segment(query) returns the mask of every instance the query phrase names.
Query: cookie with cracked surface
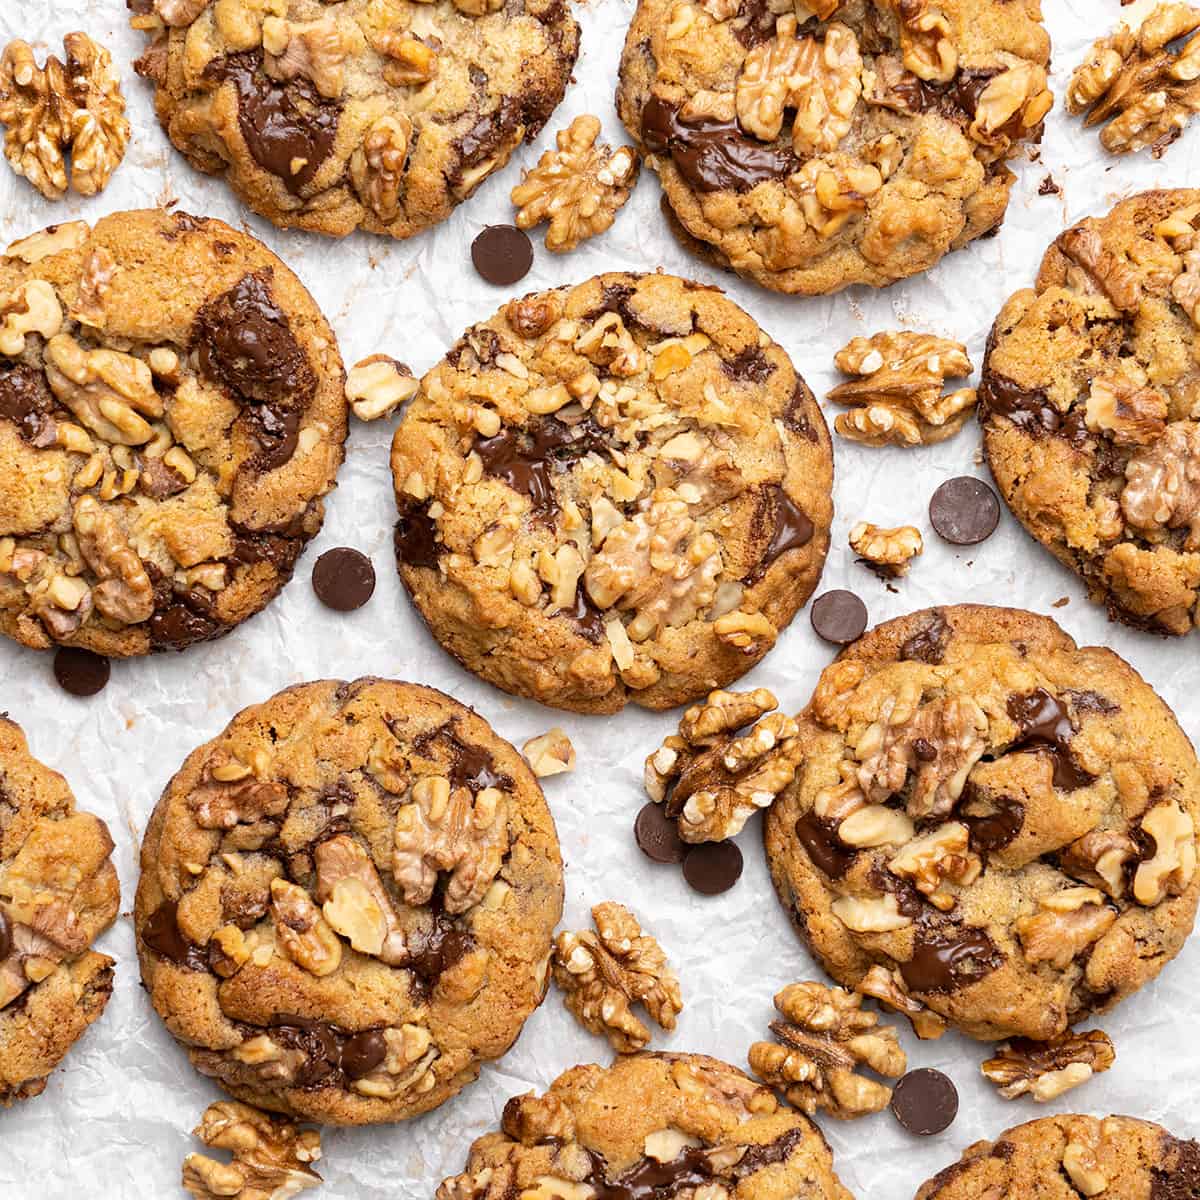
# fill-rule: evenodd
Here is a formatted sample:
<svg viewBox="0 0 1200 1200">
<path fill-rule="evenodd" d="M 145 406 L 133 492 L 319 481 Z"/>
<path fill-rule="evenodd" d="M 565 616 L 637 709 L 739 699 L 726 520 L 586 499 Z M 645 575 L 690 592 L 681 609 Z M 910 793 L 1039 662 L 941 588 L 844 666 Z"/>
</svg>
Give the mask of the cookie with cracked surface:
<svg viewBox="0 0 1200 1200">
<path fill-rule="evenodd" d="M 966 1149 L 961 1159 L 920 1187 L 914 1200 L 988 1200 L 992 1197 L 1025 1195 L 1032 1200 L 1078 1200 L 1082 1196 L 1140 1197 L 1149 1200 L 1190 1200 L 1200 1193 L 1200 1143 L 1178 1139 L 1156 1124 L 1123 1116 L 1098 1117 L 1063 1114 L 1029 1122 L 1007 1130 L 993 1142 L 981 1141 Z"/>
<path fill-rule="evenodd" d="M 90 949 L 94 940 L 115 921 L 120 901 L 118 877 L 110 859 L 113 843 L 105 822 L 92 814 L 77 810 L 67 780 L 32 757 L 21 728 L 0 716 L 0 1107 L 42 1094 L 49 1075 L 106 1006 L 113 987 L 114 959 Z"/>
<path fill-rule="evenodd" d="M 993 325 L 979 395 L 985 454 L 1003 497 L 1027 531 L 1084 580 L 1092 600 L 1105 605 L 1112 619 L 1163 634 L 1185 634 L 1200 620 L 1200 428 L 1194 412 L 1200 392 L 1200 190 L 1149 191 L 1121 202 L 1105 217 L 1087 219 L 1062 233 L 1043 258 L 1035 286 L 1012 295 Z"/>
<path fill-rule="evenodd" d="M 399 513 L 395 543 L 402 579 L 435 637 L 470 670 L 507 691 L 580 712 L 615 712 L 630 701 L 655 710 L 672 707 L 734 681 L 764 656 L 816 586 L 828 550 L 833 452 L 820 410 L 783 349 L 719 291 L 670 276 L 615 274 L 512 301 L 494 317 L 469 329 L 443 361 L 426 374 L 394 437 L 391 461 Z"/>
<path fill-rule="evenodd" d="M 536 136 L 562 98 L 578 53 L 580 31 L 564 0 L 283 0 L 129 0 L 133 24 L 153 39 L 135 68 L 154 85 L 157 117 L 176 148 L 200 171 L 221 175 L 243 201 L 274 224 L 339 237 L 358 229 L 404 239 L 444 219 L 488 177 L 505 165 L 515 148 Z"/>
<path fill-rule="evenodd" d="M 403 1120 L 436 1107 L 477 1078 L 481 1064 L 504 1055 L 547 992 L 552 932 L 562 912 L 562 865 L 553 821 L 537 782 L 517 752 L 474 713 L 429 687 L 373 679 L 300 684 L 238 714 L 220 735 L 192 753 L 162 794 L 144 837 L 134 919 L 142 977 L 152 1002 L 197 1068 L 245 1103 L 307 1119 L 343 1125 Z"/>
<path fill-rule="evenodd" d="M 464 1173 L 445 1180 L 437 1190 L 437 1200 L 501 1200 L 508 1195 L 634 1197 L 700 1194 L 715 1200 L 743 1197 L 772 1200 L 801 1196 L 815 1200 L 853 1200 L 834 1172 L 831 1152 L 819 1129 L 803 1115 L 778 1101 L 773 1092 L 724 1062 L 701 1055 L 681 1053 L 643 1053 L 618 1057 L 611 1066 L 581 1065 L 562 1074 L 541 1097 L 533 1093 L 512 1098 L 505 1107 L 500 1131 L 485 1134 L 472 1145 Z"/>
<path fill-rule="evenodd" d="M 1200 812 L 1200 764 L 1170 710 L 1128 664 L 1106 648 L 1078 646 L 1047 617 L 1013 609 L 965 605 L 921 611 L 880 625 L 848 649 L 823 673 L 810 703 L 798 719 L 802 766 L 766 817 L 765 847 L 777 891 L 798 930 L 837 982 L 878 994 L 882 976 L 888 1003 L 937 1034 L 938 1016 L 980 1040 L 1024 1037 L 1045 1042 L 1091 1014 L 1106 1011 L 1154 978 L 1179 951 L 1191 931 L 1200 894 L 1195 839 Z"/>
<path fill-rule="evenodd" d="M 34 649 L 68 644 L 109 656 L 135 656 L 219 637 L 263 608 L 291 577 L 295 561 L 323 521 L 323 497 L 333 488 L 347 431 L 344 373 L 333 332 L 298 278 L 260 242 L 216 220 L 147 209 L 55 227 L 11 244 L 0 264 L 0 631 Z"/>
<path fill-rule="evenodd" d="M 879 287 L 928 269 L 948 253 L 996 229 L 1004 217 L 1014 176 L 1006 164 L 1026 145 L 1039 141 L 1052 98 L 1046 84 L 1050 45 L 1036 0 L 873 0 L 640 0 L 627 36 L 617 91 L 620 116 L 660 178 L 677 230 L 707 248 L 710 259 L 779 292 L 822 295 L 858 283 Z"/>
</svg>

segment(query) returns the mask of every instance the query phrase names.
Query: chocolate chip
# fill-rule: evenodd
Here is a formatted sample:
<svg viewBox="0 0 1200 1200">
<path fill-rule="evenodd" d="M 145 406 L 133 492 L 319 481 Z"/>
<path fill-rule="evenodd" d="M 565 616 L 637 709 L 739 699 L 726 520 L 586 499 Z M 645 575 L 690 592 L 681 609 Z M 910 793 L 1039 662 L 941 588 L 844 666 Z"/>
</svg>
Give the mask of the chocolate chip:
<svg viewBox="0 0 1200 1200">
<path fill-rule="evenodd" d="M 341 1067 L 350 1079 L 359 1079 L 370 1073 L 385 1059 L 387 1052 L 387 1043 L 381 1032 L 373 1029 L 358 1034 L 350 1038 L 341 1049 L 340 1059 Z"/>
<path fill-rule="evenodd" d="M 954 478 L 942 484 L 932 496 L 929 507 L 930 518 L 936 532 L 945 540 L 957 545 L 972 545 L 982 542 L 994 532 L 999 521 L 1000 507 L 995 492 L 985 483 L 973 477 L 964 476 Z"/>
<path fill-rule="evenodd" d="M 677 824 L 666 815 L 664 804 L 649 802 L 641 809 L 635 821 L 634 831 L 638 846 L 646 856 L 656 863 L 681 863 L 687 855 L 688 848 L 679 835 Z"/>
<path fill-rule="evenodd" d="M 737 845 L 730 841 L 697 844 L 687 851 L 683 864 L 683 874 L 689 885 L 696 891 L 705 895 L 714 895 L 722 893 L 733 887 L 741 876 L 743 869 L 743 856 Z"/>
<path fill-rule="evenodd" d="M 892 1113 L 900 1124 L 912 1134 L 927 1136 L 942 1132 L 953 1122 L 957 1114 L 959 1103 L 957 1091 L 952 1081 L 940 1071 L 928 1067 L 908 1072 L 895 1086 L 890 1106 Z"/>
<path fill-rule="evenodd" d="M 12 942 L 11 925 L 4 911 L 0 908 L 0 962 L 8 957 L 12 947 Z"/>
<path fill-rule="evenodd" d="M 371 560 L 354 548 L 340 547 L 325 552 L 317 560 L 312 571 L 312 584 L 317 597 L 326 607 L 342 612 L 350 612 L 363 606 L 370 598 L 375 588 L 376 578 Z"/>
<path fill-rule="evenodd" d="M 485 281 L 497 286 L 509 286 L 521 280 L 530 270 L 533 260 L 533 251 L 530 239 L 522 230 L 510 225 L 494 225 L 485 227 L 474 240 L 471 247 L 472 260 L 476 270 Z"/>
<path fill-rule="evenodd" d="M 813 604 L 809 615 L 815 632 L 823 639 L 837 645 L 847 645 L 857 640 L 865 631 L 868 620 L 867 610 L 861 599 L 851 592 L 844 590 L 834 590 L 821 595 Z"/>
<path fill-rule="evenodd" d="M 56 653 L 53 665 L 54 674 L 60 686 L 71 695 L 82 697 L 94 696 L 105 687 L 110 678 L 110 662 L 108 658 L 82 649 L 71 647 L 60 647 Z"/>
</svg>

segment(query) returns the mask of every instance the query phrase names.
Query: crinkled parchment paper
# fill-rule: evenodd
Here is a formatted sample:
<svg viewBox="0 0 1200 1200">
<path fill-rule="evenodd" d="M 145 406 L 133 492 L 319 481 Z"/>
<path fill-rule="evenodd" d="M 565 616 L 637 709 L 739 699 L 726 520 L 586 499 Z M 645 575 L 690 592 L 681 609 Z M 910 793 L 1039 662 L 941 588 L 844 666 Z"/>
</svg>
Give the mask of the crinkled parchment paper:
<svg viewBox="0 0 1200 1200">
<path fill-rule="evenodd" d="M 236 711 L 298 681 L 372 673 L 431 684 L 475 707 L 514 744 L 561 723 L 578 749 L 578 770 L 546 782 L 566 859 L 567 921 L 586 923 L 589 905 L 615 896 L 631 904 L 667 949 L 682 978 L 686 1006 L 675 1034 L 653 1045 L 706 1052 L 744 1066 L 749 1043 L 764 1034 L 774 992 L 789 981 L 821 975 L 792 932 L 767 880 L 757 820 L 741 836 L 747 870 L 735 890 L 711 900 L 691 893 L 676 870 L 649 864 L 632 841 L 643 757 L 674 725 L 670 715 L 572 716 L 508 698 L 464 672 L 433 642 L 401 591 L 391 551 L 390 422 L 355 426 L 323 531 L 277 602 L 221 642 L 115 666 L 109 688 L 88 702 L 67 697 L 53 683 L 50 656 L 0 644 L 0 706 L 26 729 L 34 754 L 66 775 L 80 804 L 107 818 L 115 838 L 126 915 L 132 907 L 139 839 L 159 792 L 193 747 L 218 733 Z M 178 199 L 181 208 L 246 225 L 297 270 L 332 322 L 348 365 L 377 350 L 407 361 L 418 375 L 433 365 L 470 322 L 490 316 L 510 294 L 482 283 L 469 266 L 468 245 L 483 224 L 512 220 L 507 191 L 563 124 L 584 111 L 600 115 L 610 139 L 623 137 L 612 106 L 618 57 L 633 0 L 594 0 L 576 8 L 585 32 L 575 82 L 548 130 L 441 227 L 406 244 L 355 236 L 341 243 L 275 229 L 244 210 L 222 184 L 197 174 L 172 150 L 154 118 L 149 90 L 131 71 L 142 40 L 127 29 L 124 0 L 0 0 L 0 34 L 60 50 L 62 33 L 81 27 L 110 47 L 122 72 L 135 134 L 127 158 L 103 196 L 51 205 L 0 164 L 0 236 L 4 243 L 47 224 Z M 1161 159 L 1107 157 L 1092 133 L 1055 106 L 1038 162 L 1024 163 L 1001 234 L 953 255 L 927 275 L 876 293 L 858 289 L 825 299 L 781 298 L 694 261 L 675 244 L 659 217 L 657 180 L 648 172 L 612 230 L 569 256 L 551 256 L 541 247 L 520 292 L 582 280 L 605 269 L 663 269 L 720 285 L 784 345 L 818 396 L 833 384 L 832 353 L 852 336 L 891 326 L 928 329 L 967 341 L 977 367 L 991 321 L 1008 294 L 1030 283 L 1045 245 L 1068 223 L 1141 189 L 1195 181 L 1200 163 L 1200 133 L 1190 132 Z M 837 440 L 834 544 L 821 587 L 851 587 L 866 598 L 873 622 L 932 604 L 971 601 L 1017 605 L 1053 615 L 1080 643 L 1108 643 L 1133 663 L 1194 732 L 1200 719 L 1195 660 L 1200 637 L 1168 643 L 1108 623 L 1077 582 L 1004 515 L 997 535 L 964 553 L 941 542 L 927 526 L 927 499 L 941 480 L 973 471 L 979 433 L 973 424 L 956 439 L 922 451 L 868 450 Z M 189 1132 L 218 1090 L 189 1067 L 139 987 L 130 918 L 124 914 L 99 945 L 118 960 L 115 992 L 106 1012 L 52 1077 L 44 1096 L 0 1115 L 0 1197 L 7 1200 L 180 1196 L 180 1162 L 194 1144 Z M 821 1119 L 843 1180 L 860 1200 L 910 1200 L 918 1185 L 974 1141 L 1050 1111 L 1118 1112 L 1160 1121 L 1181 1136 L 1200 1133 L 1194 1101 L 1200 1054 L 1193 1028 L 1200 985 L 1200 946 L 1194 942 L 1159 979 L 1102 1021 L 1118 1048 L 1114 1069 L 1049 1106 L 998 1100 L 978 1074 L 984 1047 L 952 1034 L 928 1044 L 903 1033 L 911 1064 L 948 1071 L 961 1091 L 961 1115 L 945 1134 L 922 1141 L 908 1136 L 887 1113 L 847 1124 Z M 458 1098 L 425 1118 L 398 1126 L 327 1132 L 323 1168 L 329 1198 L 429 1200 L 442 1177 L 461 1170 L 470 1141 L 496 1124 L 508 1096 L 547 1084 L 576 1062 L 608 1061 L 608 1045 L 576 1027 L 553 990 L 512 1051 Z M 857 520 L 921 525 L 928 548 L 895 595 L 854 562 L 845 538 Z M 802 613 L 745 684 L 772 687 L 786 710 L 802 707 L 830 654 Z M 348 617 L 321 609 L 308 582 L 317 553 L 344 543 L 372 555 L 380 583 L 370 604 Z M 1056 96 L 1089 43 L 1120 16 L 1119 0 L 1044 0 L 1054 47 Z M 1063 194 L 1038 195 L 1048 173 Z"/>
</svg>

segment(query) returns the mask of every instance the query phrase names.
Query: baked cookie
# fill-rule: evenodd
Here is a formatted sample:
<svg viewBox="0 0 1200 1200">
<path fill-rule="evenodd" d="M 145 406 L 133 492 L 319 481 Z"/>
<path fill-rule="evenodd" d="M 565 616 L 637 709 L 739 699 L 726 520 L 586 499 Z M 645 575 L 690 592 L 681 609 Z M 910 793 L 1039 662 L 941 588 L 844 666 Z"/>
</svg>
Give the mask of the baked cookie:
<svg viewBox="0 0 1200 1200">
<path fill-rule="evenodd" d="M 1026 144 L 1039 141 L 1052 98 L 1047 86 L 1050 45 L 1036 0 L 769 0 L 640 0 L 627 36 L 617 95 L 620 117 L 658 175 L 686 247 L 707 246 L 706 257 L 776 291 L 819 295 L 861 283 L 879 287 L 928 269 L 950 251 L 999 228 L 1014 178 L 1006 164 Z"/>
<path fill-rule="evenodd" d="M 959 1162 L 943 1170 L 919 1189 L 915 1200 L 986 1200 L 990 1197 L 1019 1196 L 1035 1200 L 1071 1200 L 1098 1195 L 1131 1200 L 1193 1200 L 1200 1192 L 1200 1143 L 1177 1139 L 1156 1124 L 1121 1116 L 1103 1118 L 1066 1114 L 1033 1121 L 1007 1130 L 993 1143 L 982 1141 L 968 1148 Z"/>
<path fill-rule="evenodd" d="M 65 779 L 33 758 L 19 726 L 0 715 L 0 1107 L 42 1094 L 49 1074 L 105 1008 L 112 990 L 114 960 L 90 949 L 92 942 L 115 921 L 120 901 L 118 877 L 109 857 L 114 845 L 105 822 L 90 813 L 77 811 Z"/>
<path fill-rule="evenodd" d="M 595 1065 L 578 1066 L 562 1074 L 542 1097 L 532 1093 L 512 1098 L 504 1108 L 500 1131 L 485 1134 L 472 1145 L 465 1172 L 442 1182 L 436 1200 L 503 1200 L 514 1195 L 640 1197 L 697 1194 L 713 1200 L 791 1200 L 853 1200 L 834 1172 L 831 1152 L 820 1131 L 805 1116 L 778 1101 L 773 1092 L 722 1061 L 695 1054 L 642 1053 L 618 1057 L 608 1069 Z"/>
<path fill-rule="evenodd" d="M 1200 765 L 1171 712 L 1132 668 L 1107 648 L 1079 648 L 1053 621 L 1021 610 L 965 605 L 920 612 L 882 624 L 849 648 L 823 673 L 811 702 L 799 718 L 802 765 L 767 817 L 765 844 L 776 888 L 796 927 L 835 980 L 882 997 L 934 1035 L 945 1020 L 980 1040 L 1022 1036 L 1045 1042 L 1091 1014 L 1105 1011 L 1148 982 L 1179 952 L 1192 927 L 1200 893 L 1195 829 L 1200 814 Z"/>
<path fill-rule="evenodd" d="M 442 220 L 487 177 L 504 166 L 519 144 L 536 136 L 562 98 L 578 53 L 580 31 L 564 0 L 220 0 L 128 0 L 133 24 L 154 38 L 134 68 L 154 84 L 158 118 L 176 148 L 200 171 L 223 175 L 243 202 L 275 224 L 341 237 L 358 228 L 403 239 Z"/>
<path fill-rule="evenodd" d="M 1185 634 L 1200 618 L 1200 344 L 1200 189 L 1147 192 L 1119 203 L 1105 218 L 1090 218 L 1063 232 L 1044 256 L 1034 289 L 1018 291 L 1006 304 L 993 327 L 979 394 L 986 456 L 1004 498 L 1028 531 L 1085 581 L 1092 599 L 1106 604 L 1111 618 L 1163 634 Z"/>
<path fill-rule="evenodd" d="M 547 992 L 552 932 L 562 912 L 562 864 L 554 824 L 539 787 L 518 753 L 474 713 L 435 690 L 411 684 L 365 679 L 300 684 L 238 714 L 217 738 L 193 752 L 166 788 L 147 826 L 134 916 L 142 977 L 152 1002 L 197 1068 L 246 1103 L 312 1120 L 346 1125 L 401 1120 L 435 1108 L 477 1077 L 482 1063 L 504 1054 Z"/>
<path fill-rule="evenodd" d="M 348 427 L 343 368 L 333 333 L 299 279 L 258 241 L 216 220 L 151 209 L 58 226 L 12 244 L 0 262 L 0 468 L 0 631 L 35 649 L 63 643 L 112 656 L 131 656 L 216 638 L 263 608 L 289 579 L 301 550 L 323 523 L 323 498 L 334 485 Z"/>
<path fill-rule="evenodd" d="M 670 708 L 732 682 L 762 658 L 816 586 L 829 544 L 832 471 L 830 438 L 819 409 L 785 352 L 719 291 L 666 275 L 605 274 L 580 285 L 514 299 L 490 320 L 472 327 L 424 379 L 394 437 L 391 459 L 399 513 L 395 545 L 402 579 L 435 637 L 471 671 L 507 691 L 578 712 L 615 712 L 629 700 L 651 709 Z"/>
</svg>

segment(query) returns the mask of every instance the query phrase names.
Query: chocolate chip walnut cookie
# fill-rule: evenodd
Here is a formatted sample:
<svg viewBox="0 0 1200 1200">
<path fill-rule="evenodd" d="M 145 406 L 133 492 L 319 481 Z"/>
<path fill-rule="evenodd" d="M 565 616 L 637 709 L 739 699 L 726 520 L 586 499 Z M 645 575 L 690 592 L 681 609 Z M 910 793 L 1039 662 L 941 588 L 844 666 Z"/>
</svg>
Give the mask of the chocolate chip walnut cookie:
<svg viewBox="0 0 1200 1200">
<path fill-rule="evenodd" d="M 710 1200 L 788 1200 L 852 1200 L 834 1172 L 830 1149 L 815 1125 L 735 1068 L 703 1055 L 643 1053 L 618 1057 L 609 1069 L 594 1065 L 578 1066 L 561 1075 L 542 1097 L 532 1093 L 512 1098 L 504 1108 L 500 1131 L 485 1134 L 472 1145 L 465 1172 L 443 1181 L 436 1200 L 499 1200 L 516 1194 L 531 1198 L 572 1197 L 582 1200 L 633 1200 L 690 1195 Z"/>
<path fill-rule="evenodd" d="M 20 727 L 0 716 L 0 1106 L 41 1095 L 50 1073 L 106 1007 L 113 985 L 113 959 L 90 949 L 92 943 L 116 918 L 120 902 L 118 876 L 109 858 L 114 846 L 105 822 L 90 813 L 78 811 L 65 779 L 33 758 Z"/>
<path fill-rule="evenodd" d="M 554 825 L 540 789 L 518 754 L 471 711 L 430 688 L 372 679 L 299 685 L 239 714 L 221 734 L 191 755 L 159 800 L 143 842 L 135 918 L 143 980 L 153 1003 L 196 1067 L 245 1103 L 311 1120 L 352 1125 L 405 1119 L 438 1106 L 477 1077 L 482 1063 L 503 1055 L 547 992 L 552 932 L 562 908 L 562 870 Z"/>
<path fill-rule="evenodd" d="M 942 1171 L 919 1189 L 915 1200 L 988 1200 L 993 1197 L 1026 1196 L 1034 1200 L 1072 1200 L 1099 1195 L 1127 1200 L 1193 1200 L 1200 1192 L 1200 1143 L 1178 1139 L 1156 1124 L 1121 1116 L 1103 1118 L 1066 1114 L 1034 1121 L 1006 1130 L 993 1144 L 983 1140 L 968 1148 L 960 1161 Z"/>
<path fill-rule="evenodd" d="M 608 274 L 587 282 L 513 300 L 494 317 L 469 329 L 443 361 L 426 375 L 395 434 L 391 462 L 400 516 L 395 541 L 401 577 L 436 639 L 468 668 L 502 689 L 579 712 L 614 712 L 630 700 L 651 709 L 669 708 L 731 682 L 761 659 L 816 586 L 828 547 L 832 473 L 830 440 L 819 409 L 785 352 L 721 292 L 666 275 Z"/>
<path fill-rule="evenodd" d="M 1052 100 L 1047 84 L 1050 44 L 1035 0 L 640 0 L 627 37 L 617 93 L 620 116 L 660 178 L 672 223 L 689 247 L 773 290 L 805 294 L 829 293 L 858 282 L 879 287 L 929 268 L 946 254 L 999 227 L 1014 178 L 1006 164 L 1025 145 L 1039 140 Z"/>
<path fill-rule="evenodd" d="M 220 222 L 154 210 L 56 226 L 13 243 L 0 261 L 0 631 L 35 649 L 62 643 L 114 656 L 138 655 L 215 638 L 263 608 L 289 579 L 300 552 L 323 523 L 323 498 L 334 485 L 348 426 L 342 365 L 333 333 L 299 280 L 260 243 Z"/>
<path fill-rule="evenodd" d="M 1049 619 L 1018 610 L 960 605 L 912 614 L 876 627 L 827 668 L 797 724 L 804 753 L 796 778 L 767 814 L 766 849 L 776 887 L 799 932 L 837 982 L 876 996 L 911 1017 L 922 1036 L 936 1036 L 944 1019 L 978 1039 L 1024 1037 L 1045 1043 L 1090 1014 L 1107 1010 L 1152 979 L 1181 948 L 1191 929 L 1200 893 L 1195 837 L 1200 805 L 1200 765 L 1169 709 L 1127 664 L 1106 648 L 1080 648 Z"/>
<path fill-rule="evenodd" d="M 443 219 L 525 141 L 537 135 L 561 99 L 578 54 L 579 30 L 564 0 L 234 0 L 127 0 L 133 24 L 153 38 L 135 69 L 154 84 L 158 118 L 175 146 L 198 170 L 222 176 L 245 203 L 275 224 L 341 237 L 358 228 L 403 239 Z"/>
<path fill-rule="evenodd" d="M 1065 231 L 1046 252 L 1034 287 L 1012 295 L 993 327 L 979 395 L 986 456 L 1004 498 L 1027 530 L 1086 582 L 1091 598 L 1106 605 L 1111 618 L 1164 634 L 1186 634 L 1200 618 L 1200 424 L 1196 419 L 1200 397 L 1200 190 L 1150 191 L 1123 201 L 1104 218 L 1090 218 Z"/>
</svg>

